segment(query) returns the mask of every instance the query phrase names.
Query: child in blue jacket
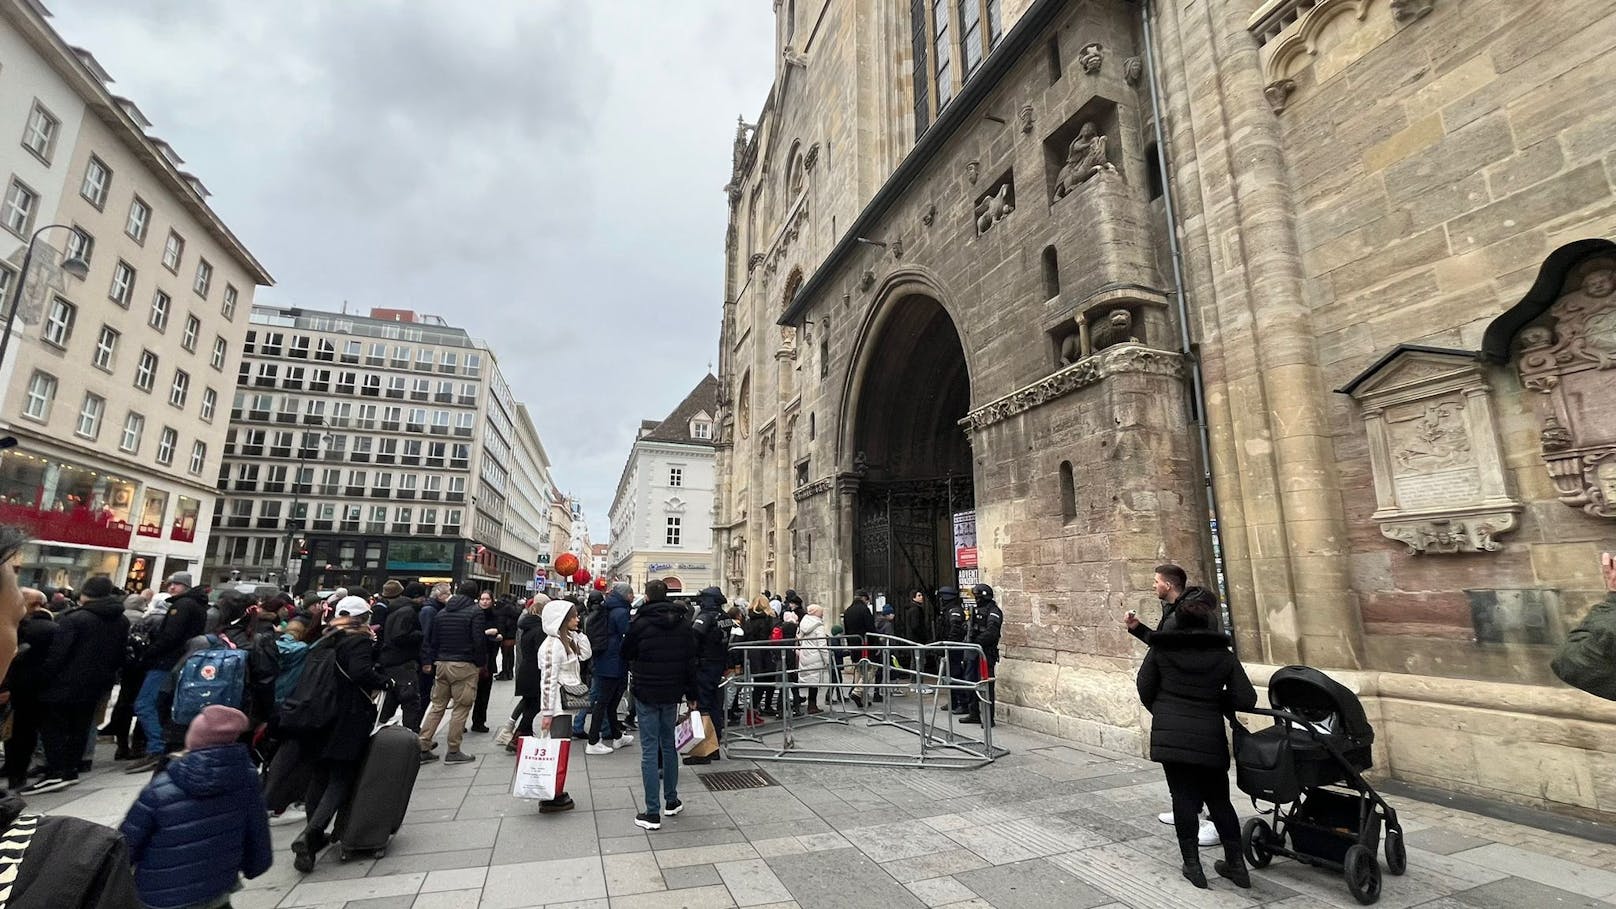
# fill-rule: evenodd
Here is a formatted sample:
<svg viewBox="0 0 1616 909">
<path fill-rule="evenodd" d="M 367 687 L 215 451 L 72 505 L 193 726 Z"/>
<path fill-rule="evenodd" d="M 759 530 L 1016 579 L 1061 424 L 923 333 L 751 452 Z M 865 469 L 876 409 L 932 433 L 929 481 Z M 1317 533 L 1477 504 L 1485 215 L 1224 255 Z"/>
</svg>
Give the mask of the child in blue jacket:
<svg viewBox="0 0 1616 909">
<path fill-rule="evenodd" d="M 231 893 L 240 888 L 239 877 L 255 878 L 271 868 L 272 850 L 266 808 L 246 746 L 237 742 L 250 724 L 243 712 L 219 704 L 206 707 L 190 724 L 185 741 L 186 751 L 172 760 L 144 789 L 119 828 L 128 848 L 140 900 L 149 909 L 211 909 L 228 905 Z"/>
</svg>

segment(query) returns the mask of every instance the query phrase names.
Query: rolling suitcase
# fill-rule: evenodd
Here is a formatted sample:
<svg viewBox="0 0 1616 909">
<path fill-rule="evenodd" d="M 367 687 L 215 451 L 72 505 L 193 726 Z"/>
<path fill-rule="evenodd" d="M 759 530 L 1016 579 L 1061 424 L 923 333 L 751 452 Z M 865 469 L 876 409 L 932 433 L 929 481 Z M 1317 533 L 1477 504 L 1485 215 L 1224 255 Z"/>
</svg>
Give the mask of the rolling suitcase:
<svg viewBox="0 0 1616 909">
<path fill-rule="evenodd" d="M 420 766 L 420 750 L 416 734 L 399 725 L 385 725 L 374 732 L 349 801 L 337 815 L 334 837 L 340 844 L 339 860 L 347 862 L 355 853 L 370 852 L 377 858 L 384 857 L 390 839 L 402 825 Z"/>
</svg>

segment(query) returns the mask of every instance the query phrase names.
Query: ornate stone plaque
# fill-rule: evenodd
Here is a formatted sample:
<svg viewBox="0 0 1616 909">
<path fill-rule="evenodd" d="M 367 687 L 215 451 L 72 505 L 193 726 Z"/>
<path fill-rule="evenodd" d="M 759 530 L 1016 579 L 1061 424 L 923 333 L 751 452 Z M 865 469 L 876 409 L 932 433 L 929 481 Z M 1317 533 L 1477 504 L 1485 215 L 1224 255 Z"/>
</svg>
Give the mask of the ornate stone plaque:
<svg viewBox="0 0 1616 909">
<path fill-rule="evenodd" d="M 1373 516 L 1386 537 L 1405 543 L 1415 553 L 1493 552 L 1503 547 L 1496 537 L 1515 528 L 1521 505 L 1507 495 L 1501 455 L 1491 404 L 1491 389 L 1474 354 L 1467 351 L 1401 345 L 1340 390 L 1361 404 L 1378 506 Z"/>
<path fill-rule="evenodd" d="M 1542 425 L 1541 444 L 1546 465 L 1561 502 L 1599 517 L 1616 518 L 1616 293 L 1616 272 L 1609 261 L 1599 262 L 1571 282 L 1572 289 L 1551 306 L 1544 315 L 1517 335 L 1517 364 L 1524 387 L 1536 393 L 1534 405 Z"/>
</svg>

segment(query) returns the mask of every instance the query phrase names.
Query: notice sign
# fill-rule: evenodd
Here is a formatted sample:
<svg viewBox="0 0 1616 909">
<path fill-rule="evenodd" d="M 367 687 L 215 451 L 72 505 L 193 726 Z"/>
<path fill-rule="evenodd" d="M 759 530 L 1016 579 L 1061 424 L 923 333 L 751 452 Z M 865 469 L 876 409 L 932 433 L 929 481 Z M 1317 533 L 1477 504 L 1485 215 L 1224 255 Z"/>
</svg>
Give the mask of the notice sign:
<svg viewBox="0 0 1616 909">
<path fill-rule="evenodd" d="M 978 567 L 978 553 L 974 510 L 969 510 L 953 514 L 953 534 L 956 569 L 974 569 Z"/>
</svg>

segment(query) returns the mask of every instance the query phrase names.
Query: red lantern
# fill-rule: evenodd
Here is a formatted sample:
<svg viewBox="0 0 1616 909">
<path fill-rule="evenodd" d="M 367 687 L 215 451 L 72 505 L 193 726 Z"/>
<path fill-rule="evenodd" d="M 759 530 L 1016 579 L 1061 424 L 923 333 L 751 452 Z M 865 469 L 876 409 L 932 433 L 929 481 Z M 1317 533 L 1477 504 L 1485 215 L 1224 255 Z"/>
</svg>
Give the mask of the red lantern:
<svg viewBox="0 0 1616 909">
<path fill-rule="evenodd" d="M 609 582 L 603 577 L 595 578 L 593 586 L 596 591 L 604 592 L 609 589 Z"/>
<path fill-rule="evenodd" d="M 580 567 L 579 558 L 573 554 L 569 552 L 560 555 L 555 562 L 554 567 L 559 576 L 570 578 Z"/>
<path fill-rule="evenodd" d="M 585 568 L 580 567 L 574 573 L 572 577 L 572 582 L 579 586 L 583 586 L 587 585 L 593 576 L 591 572 Z"/>
</svg>

